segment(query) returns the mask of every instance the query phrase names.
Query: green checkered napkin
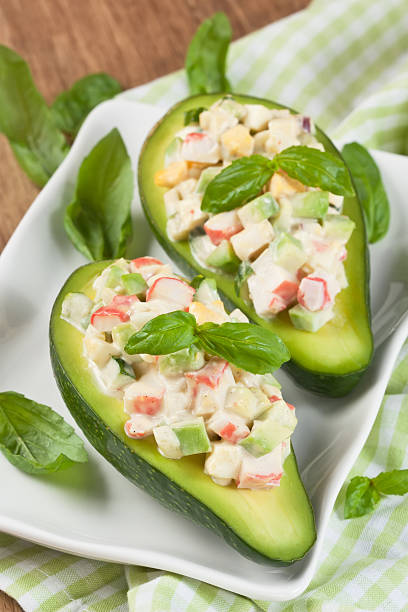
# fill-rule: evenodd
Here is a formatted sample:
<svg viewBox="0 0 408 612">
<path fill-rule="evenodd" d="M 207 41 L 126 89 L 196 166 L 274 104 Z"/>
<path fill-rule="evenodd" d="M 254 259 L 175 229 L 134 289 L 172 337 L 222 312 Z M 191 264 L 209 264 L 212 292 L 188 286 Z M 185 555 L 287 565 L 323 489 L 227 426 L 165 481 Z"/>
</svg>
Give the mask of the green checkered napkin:
<svg viewBox="0 0 408 612">
<path fill-rule="evenodd" d="M 345 490 L 343 486 L 330 521 L 319 567 L 307 591 L 296 600 L 286 603 L 255 602 L 189 578 L 164 572 L 137 567 L 125 568 L 117 565 L 83 559 L 40 547 L 7 535 L 0 536 L 0 588 L 16 598 L 26 611 L 107 612 L 114 610 L 137 612 L 182 612 L 329 611 L 374 610 L 394 612 L 408 609 L 408 498 L 391 497 L 383 500 L 373 515 L 345 522 L 342 515 Z M 319 125 L 334 137 L 346 140 L 358 140 L 368 146 L 408 154 L 408 0 L 315 0 L 308 9 L 267 27 L 234 43 L 229 56 L 228 74 L 235 91 L 267 97 L 287 104 L 314 117 Z M 407 467 L 408 413 L 408 342 L 400 354 L 374 427 L 351 473 L 374 475 L 379 471 Z M 186 81 L 181 71 L 125 93 L 127 98 L 167 107 L 187 95 Z"/>
</svg>

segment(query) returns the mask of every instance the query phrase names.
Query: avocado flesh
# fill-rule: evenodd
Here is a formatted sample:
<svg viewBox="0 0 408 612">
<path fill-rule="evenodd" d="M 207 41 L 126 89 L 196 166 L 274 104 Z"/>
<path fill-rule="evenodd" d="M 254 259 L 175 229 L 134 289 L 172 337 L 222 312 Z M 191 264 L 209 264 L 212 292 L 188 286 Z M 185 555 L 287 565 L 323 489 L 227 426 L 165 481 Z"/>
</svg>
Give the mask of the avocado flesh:
<svg viewBox="0 0 408 612">
<path fill-rule="evenodd" d="M 167 459 L 160 455 L 153 437 L 143 440 L 132 440 L 124 434 L 124 425 L 127 419 L 122 401 L 104 394 L 95 383 L 82 349 L 83 334 L 60 318 L 62 303 L 66 294 L 73 291 L 82 291 L 92 298 L 92 281 L 110 262 L 99 262 L 84 266 L 73 273 L 62 289 L 53 308 L 50 324 L 50 352 L 54 373 L 63 398 L 73 416 L 93 446 L 127 478 L 157 499 L 168 508 L 179 512 L 214 531 L 242 554 L 260 563 L 275 565 L 288 564 L 304 556 L 314 542 L 316 536 L 312 509 L 299 475 L 293 451 L 286 460 L 281 485 L 270 491 L 252 491 L 217 485 L 203 472 L 204 456 L 197 455 L 175 460 Z"/>
<path fill-rule="evenodd" d="M 298 382 L 310 390 L 330 396 L 341 396 L 349 392 L 359 380 L 371 361 L 373 346 L 370 324 L 369 291 L 369 263 L 365 227 L 361 206 L 356 196 L 345 198 L 343 212 L 353 220 L 356 226 L 347 245 L 348 254 L 345 266 L 349 286 L 335 298 L 335 317 L 317 332 L 311 333 L 293 328 L 287 310 L 271 320 L 266 320 L 258 316 L 252 306 L 247 304 L 235 294 L 233 276 L 220 272 L 209 271 L 198 264 L 192 255 L 188 241 L 172 242 L 166 235 L 166 216 L 163 198 L 166 189 L 156 186 L 154 182 L 154 174 L 164 166 L 164 151 L 176 132 L 183 128 L 184 111 L 201 106 L 209 107 L 219 98 L 219 94 L 192 96 L 174 106 L 152 130 L 146 140 L 139 160 L 139 191 L 145 213 L 156 236 L 173 261 L 188 274 L 194 275 L 198 272 L 215 279 L 223 299 L 229 306 L 238 307 L 254 322 L 279 334 L 290 350 L 292 359 L 285 367 Z M 234 99 L 242 103 L 259 103 L 271 108 L 285 108 L 275 102 L 242 95 L 234 95 Z M 340 156 L 336 148 L 324 133 L 317 129 L 316 137 L 323 143 L 327 151 Z"/>
</svg>

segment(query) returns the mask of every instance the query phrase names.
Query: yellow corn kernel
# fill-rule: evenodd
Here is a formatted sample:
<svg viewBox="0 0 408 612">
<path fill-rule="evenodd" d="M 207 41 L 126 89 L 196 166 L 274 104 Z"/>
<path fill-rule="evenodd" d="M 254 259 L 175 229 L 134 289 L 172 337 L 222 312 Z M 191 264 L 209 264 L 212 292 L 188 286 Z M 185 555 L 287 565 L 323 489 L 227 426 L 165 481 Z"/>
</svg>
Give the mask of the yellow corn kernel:
<svg viewBox="0 0 408 612">
<path fill-rule="evenodd" d="M 242 125 L 236 125 L 236 126 L 228 130 L 222 134 L 221 139 L 222 144 L 232 157 L 247 156 L 252 154 L 254 147 L 254 139 L 250 134 L 248 128 Z"/>
<path fill-rule="evenodd" d="M 156 172 L 154 179 L 156 185 L 160 187 L 166 187 L 171 188 L 175 186 L 182 181 L 186 180 L 188 177 L 188 166 L 187 162 L 183 160 L 171 163 L 165 168 Z"/>
<path fill-rule="evenodd" d="M 266 190 L 271 192 L 273 198 L 278 198 L 282 196 L 286 196 L 291 195 L 295 193 L 302 192 L 306 191 L 308 189 L 303 184 L 285 174 L 275 173 L 270 180 Z"/>
<path fill-rule="evenodd" d="M 193 302 L 189 308 L 189 313 L 193 314 L 196 319 L 198 325 L 208 322 L 219 324 L 226 322 L 226 316 L 219 311 L 213 310 L 209 308 L 203 304 L 199 302 Z"/>
</svg>

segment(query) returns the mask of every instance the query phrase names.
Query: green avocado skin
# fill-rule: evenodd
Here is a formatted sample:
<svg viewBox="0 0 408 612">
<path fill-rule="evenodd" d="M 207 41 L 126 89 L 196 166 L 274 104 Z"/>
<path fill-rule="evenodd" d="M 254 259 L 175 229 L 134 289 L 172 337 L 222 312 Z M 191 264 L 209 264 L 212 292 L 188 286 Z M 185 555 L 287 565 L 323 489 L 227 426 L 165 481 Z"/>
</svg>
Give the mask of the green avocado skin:
<svg viewBox="0 0 408 612">
<path fill-rule="evenodd" d="M 151 495 L 167 508 L 177 512 L 203 526 L 208 527 L 244 556 L 260 564 L 273 565 L 287 565 L 303 557 L 313 544 L 316 536 L 312 507 L 300 479 L 293 449 L 285 463 L 285 473 L 280 487 L 268 492 L 247 491 L 243 493 L 234 487 L 219 487 L 202 470 L 202 464 L 197 463 L 197 456 L 177 461 L 162 457 L 151 442 L 130 440 L 124 433 L 123 426 L 126 419 L 121 402 L 102 394 L 93 382 L 92 375 L 86 367 L 86 361 L 81 352 L 82 334 L 60 318 L 62 301 L 68 292 L 83 290 L 109 262 L 100 262 L 84 266 L 73 273 L 61 291 L 54 305 L 50 322 L 50 356 L 55 379 L 64 400 L 75 420 L 91 444 L 119 471 L 128 479 Z M 253 512 L 248 517 L 248 501 L 260 513 L 261 521 L 265 521 L 265 533 L 257 527 L 256 543 L 247 528 L 253 519 Z M 228 524 L 228 514 L 233 515 L 234 526 Z M 279 535 L 279 529 L 290 536 Z M 194 486 L 195 496 L 188 491 Z M 274 508 L 279 515 L 274 519 Z M 273 534 L 268 543 L 268 533 Z"/>
<path fill-rule="evenodd" d="M 195 261 L 187 241 L 171 242 L 166 233 L 166 218 L 163 199 L 165 189 L 157 187 L 154 182 L 154 173 L 163 167 L 165 150 L 177 131 L 183 127 L 184 111 L 201 106 L 207 108 L 223 94 L 207 94 L 188 98 L 172 107 L 150 132 L 145 142 L 140 156 L 138 174 L 140 197 L 145 214 L 155 235 L 172 260 L 188 275 L 193 276 L 198 273 L 215 279 L 221 296 L 226 305 L 231 308 L 238 307 L 255 323 L 275 331 L 286 343 L 291 353 L 291 361 L 283 366 L 297 382 L 310 391 L 327 396 L 336 397 L 344 396 L 355 387 L 371 362 L 373 351 L 369 297 L 369 279 L 370 273 L 366 233 L 361 205 L 357 197 L 345 198 L 344 211 L 355 223 L 356 227 L 347 246 L 348 256 L 345 266 L 349 285 L 336 299 L 336 317 L 317 332 L 313 333 L 294 329 L 285 311 L 272 320 L 266 320 L 257 316 L 253 308 L 235 294 L 233 276 L 220 272 L 216 273 L 203 268 Z M 268 100 L 234 94 L 233 98 L 242 103 L 259 103 L 271 108 L 288 108 Z M 316 136 L 330 153 L 340 156 L 335 146 L 321 130 L 316 129 Z"/>
</svg>

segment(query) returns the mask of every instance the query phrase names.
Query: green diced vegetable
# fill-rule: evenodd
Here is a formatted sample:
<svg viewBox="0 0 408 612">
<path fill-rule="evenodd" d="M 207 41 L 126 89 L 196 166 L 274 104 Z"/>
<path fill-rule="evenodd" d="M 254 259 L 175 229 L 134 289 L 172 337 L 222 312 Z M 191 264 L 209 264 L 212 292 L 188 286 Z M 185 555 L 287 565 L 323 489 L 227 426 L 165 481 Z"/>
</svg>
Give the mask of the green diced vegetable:
<svg viewBox="0 0 408 612">
<path fill-rule="evenodd" d="M 316 218 L 320 219 L 324 218 L 327 213 L 329 204 L 329 196 L 328 192 L 322 191 L 311 191 L 296 194 L 292 196 L 290 200 L 292 205 L 293 215 L 299 217 L 312 218 Z"/>
<path fill-rule="evenodd" d="M 189 347 L 167 355 L 162 355 L 159 357 L 158 364 L 160 372 L 161 373 L 167 376 L 172 376 L 180 374 L 186 371 L 194 371 L 202 368 L 205 364 L 204 355 L 202 351 L 198 350 L 194 344 Z"/>
<path fill-rule="evenodd" d="M 206 260 L 206 263 L 210 266 L 220 268 L 225 272 L 229 273 L 233 272 L 238 268 L 240 261 L 237 256 L 236 256 L 231 244 L 228 240 L 224 240 L 218 245 Z"/>
<path fill-rule="evenodd" d="M 204 278 L 198 287 L 196 292 L 194 296 L 194 300 L 202 303 L 205 305 L 210 305 L 215 301 L 220 299 L 219 296 L 216 283 L 214 279 L 210 279 Z"/>
<path fill-rule="evenodd" d="M 211 445 L 206 430 L 204 420 L 200 417 L 197 421 L 177 424 L 171 426 L 179 441 L 180 445 L 180 449 L 184 457 L 185 456 L 201 453 L 208 453 L 211 449 Z"/>
<path fill-rule="evenodd" d="M 211 166 L 204 169 L 201 173 L 200 177 L 198 181 L 195 189 L 196 193 L 200 194 L 204 193 L 209 183 L 221 172 L 222 168 L 218 167 Z"/>
<path fill-rule="evenodd" d="M 107 278 L 106 277 L 105 287 L 114 289 L 115 288 L 121 285 L 121 280 L 122 276 L 124 273 L 123 269 L 118 266 L 113 265 L 109 268 L 109 272 Z"/>
<path fill-rule="evenodd" d="M 323 224 L 323 228 L 326 234 L 329 238 L 338 239 L 345 243 L 348 241 L 355 227 L 355 224 L 349 217 L 341 215 L 327 215 L 325 219 Z"/>
<path fill-rule="evenodd" d="M 307 256 L 302 246 L 301 242 L 288 233 L 282 231 L 273 242 L 270 248 L 272 249 L 274 261 L 280 266 L 295 274 L 298 269 L 306 262 Z"/>
<path fill-rule="evenodd" d="M 113 342 L 119 347 L 122 352 L 125 352 L 125 347 L 129 339 L 136 331 L 135 327 L 130 323 L 122 323 L 113 328 L 111 333 Z"/>
<path fill-rule="evenodd" d="M 183 140 L 179 137 L 175 137 L 169 144 L 166 149 L 165 152 L 164 164 L 166 168 L 170 163 L 178 160 L 181 149 L 182 144 Z"/>
<path fill-rule="evenodd" d="M 308 310 L 297 304 L 289 310 L 289 316 L 292 323 L 297 329 L 303 330 L 309 332 L 316 332 L 334 316 L 333 311 L 329 309 L 313 312 Z"/>
<path fill-rule="evenodd" d="M 261 222 L 263 220 L 277 215 L 280 209 L 278 204 L 270 193 L 266 193 L 256 198 L 238 210 L 238 215 L 245 228 L 248 225 Z"/>
<path fill-rule="evenodd" d="M 121 280 L 127 294 L 130 295 L 137 295 L 144 294 L 147 288 L 147 284 L 144 279 L 142 275 L 138 273 L 131 273 L 127 274 L 122 274 Z"/>
</svg>

